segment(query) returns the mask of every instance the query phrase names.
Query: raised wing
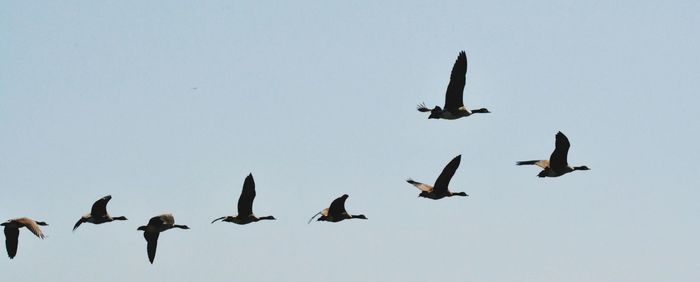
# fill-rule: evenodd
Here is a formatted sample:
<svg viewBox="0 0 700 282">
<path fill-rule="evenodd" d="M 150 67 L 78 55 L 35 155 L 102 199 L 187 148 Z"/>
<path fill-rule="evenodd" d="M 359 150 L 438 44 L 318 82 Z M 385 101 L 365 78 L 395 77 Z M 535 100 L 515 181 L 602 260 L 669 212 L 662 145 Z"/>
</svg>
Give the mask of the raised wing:
<svg viewBox="0 0 700 282">
<path fill-rule="evenodd" d="M 420 190 L 425 192 L 429 192 L 433 190 L 433 187 L 427 184 L 421 183 L 422 182 L 417 182 L 409 178 L 406 181 L 414 186 Z"/>
<path fill-rule="evenodd" d="M 447 88 L 445 102 L 444 110 L 455 110 L 459 108 L 464 106 L 463 101 L 463 93 L 465 85 L 466 76 L 467 70 L 467 59 L 465 51 L 461 51 L 456 61 L 453 66 L 451 74 L 450 81 Z"/>
<path fill-rule="evenodd" d="M 5 242 L 7 253 L 10 259 L 14 258 L 17 252 L 18 246 L 18 244 L 19 228 L 5 227 L 4 230 L 5 238 Z"/>
<path fill-rule="evenodd" d="M 459 155 L 454 158 L 446 165 L 441 173 L 437 179 L 433 188 L 434 192 L 439 193 L 447 192 L 449 183 L 451 179 L 454 175 L 456 171 L 460 164 L 461 159 L 461 155 Z"/>
<path fill-rule="evenodd" d="M 111 195 L 108 195 L 96 201 L 92 206 L 91 213 L 92 217 L 103 217 L 107 216 L 106 206 L 111 199 Z"/>
<path fill-rule="evenodd" d="M 238 201 L 238 216 L 247 216 L 253 214 L 252 209 L 253 202 L 256 195 L 255 186 L 254 180 L 252 174 L 249 174 L 245 179 L 242 190 L 241 194 Z"/>
<path fill-rule="evenodd" d="M 568 166 L 567 155 L 568 155 L 568 151 L 570 147 L 570 143 L 567 137 L 563 133 L 559 132 L 556 134 L 555 149 L 550 157 L 549 163 L 551 168 L 555 171 L 560 171 L 564 168 Z"/>
<path fill-rule="evenodd" d="M 342 218 L 344 214 L 347 214 L 347 211 L 346 211 L 344 206 L 345 202 L 349 195 L 345 194 L 344 195 L 338 198 L 333 201 L 328 209 L 328 216 L 329 216 L 336 219 L 338 218 Z"/>
<path fill-rule="evenodd" d="M 35 235 L 43 240 L 45 237 L 40 228 L 38 224 L 33 220 L 29 218 L 23 217 L 25 218 L 20 218 L 15 220 L 23 225 Z"/>
</svg>

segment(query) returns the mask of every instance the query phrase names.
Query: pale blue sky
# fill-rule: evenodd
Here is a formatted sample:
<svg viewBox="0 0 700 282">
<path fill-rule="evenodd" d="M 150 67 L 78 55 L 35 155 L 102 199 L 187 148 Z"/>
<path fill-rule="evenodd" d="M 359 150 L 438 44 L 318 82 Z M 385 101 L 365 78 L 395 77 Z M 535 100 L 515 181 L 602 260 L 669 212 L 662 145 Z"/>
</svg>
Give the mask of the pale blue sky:
<svg viewBox="0 0 700 282">
<path fill-rule="evenodd" d="M 166 1 L 2 1 L 0 9 L 0 219 L 28 216 L 49 222 L 43 242 L 22 230 L 17 258 L 11 260 L 0 254 L 0 272 L 7 281 L 532 281 L 700 281 L 700 185 L 698 168 L 700 63 L 700 4 L 696 1 L 401 1 Z M 432 120 L 415 110 L 415 104 L 442 105 L 451 67 L 460 49 L 470 58 L 464 102 L 471 107 L 488 107 L 493 113 L 454 121 Z M 571 139 L 570 163 L 593 169 L 554 179 L 538 179 L 534 167 L 515 167 L 514 161 L 549 157 L 559 129 Z M 432 183 L 444 165 L 457 154 L 463 154 L 462 163 L 451 183 L 454 191 L 466 191 L 471 197 L 434 201 L 416 197 L 419 191 L 403 181 L 408 177 Z M 244 177 L 252 171 L 258 191 L 254 209 L 257 215 L 274 215 L 279 220 L 248 225 L 208 224 L 215 217 L 233 214 Z M 162 233 L 154 266 L 148 263 L 143 236 L 135 230 L 152 216 L 171 211 L 178 222 L 193 228 Z M 341 194 L 348 193 L 347 211 L 366 214 L 370 220 L 306 225 L 306 220 Z M 83 225 L 73 234 L 70 228 L 97 198 L 114 195 L 107 210 L 130 220 L 101 225 Z"/>
</svg>

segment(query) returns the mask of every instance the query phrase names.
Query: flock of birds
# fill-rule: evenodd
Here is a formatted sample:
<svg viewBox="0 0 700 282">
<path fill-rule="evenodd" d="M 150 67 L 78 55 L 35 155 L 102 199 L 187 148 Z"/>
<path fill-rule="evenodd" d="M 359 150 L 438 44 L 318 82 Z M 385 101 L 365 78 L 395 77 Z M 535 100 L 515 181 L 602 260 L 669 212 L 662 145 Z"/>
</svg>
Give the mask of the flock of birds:
<svg viewBox="0 0 700 282">
<path fill-rule="evenodd" d="M 470 116 L 476 113 L 491 113 L 485 108 L 469 110 L 464 106 L 463 97 L 467 68 L 467 59 L 465 51 L 461 51 L 452 69 L 450 80 L 447 88 L 444 107 L 435 106 L 431 109 L 427 108 L 424 103 L 420 104 L 417 109 L 421 112 L 430 112 L 429 119 L 443 119 L 452 120 Z M 555 138 L 555 149 L 548 160 L 540 160 L 518 161 L 516 165 L 536 165 L 543 169 L 537 177 L 557 177 L 578 170 L 589 170 L 588 166 L 570 166 L 567 161 L 567 157 L 570 146 L 568 138 L 562 133 L 558 132 Z M 409 177 L 406 181 L 420 190 L 419 196 L 435 200 L 455 196 L 469 196 L 464 192 L 451 192 L 448 188 L 451 179 L 460 165 L 461 155 L 457 155 L 445 166 L 433 185 L 415 181 Z M 240 197 L 237 206 L 238 214 L 234 216 L 225 216 L 214 219 L 212 224 L 218 221 L 228 222 L 243 225 L 264 220 L 276 220 L 273 216 L 256 217 L 252 210 L 253 202 L 256 195 L 253 175 L 249 174 L 245 179 Z M 183 229 L 189 229 L 188 225 L 177 225 L 172 214 L 162 214 L 151 218 L 147 225 L 140 226 L 137 230 L 142 231 L 147 244 L 147 253 L 151 265 L 155 258 L 157 243 L 160 233 L 174 228 Z M 19 229 L 25 227 L 35 235 L 41 239 L 45 237 L 40 227 L 49 225 L 43 222 L 24 217 L 9 220 L 1 224 L 4 228 L 5 240 L 7 253 L 10 259 L 15 257 L 18 247 Z M 318 216 L 317 221 L 339 222 L 348 219 L 368 219 L 364 214 L 352 215 L 345 210 L 345 202 L 349 196 L 345 194 L 332 201 L 329 207 L 322 210 L 309 219 L 309 223 Z M 106 206 L 112 197 L 108 195 L 93 203 L 90 213 L 82 216 L 73 226 L 73 232 L 83 223 L 100 224 L 115 221 L 128 220 L 123 216 L 111 216 L 107 211 Z"/>
</svg>

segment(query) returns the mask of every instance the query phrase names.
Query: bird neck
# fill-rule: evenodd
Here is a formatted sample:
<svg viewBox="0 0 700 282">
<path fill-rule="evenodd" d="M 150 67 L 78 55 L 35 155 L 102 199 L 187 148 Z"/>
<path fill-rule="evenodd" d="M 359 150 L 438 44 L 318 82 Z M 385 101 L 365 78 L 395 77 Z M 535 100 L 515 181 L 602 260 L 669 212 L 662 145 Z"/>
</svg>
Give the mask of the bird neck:
<svg viewBox="0 0 700 282">
<path fill-rule="evenodd" d="M 274 220 L 276 219 L 272 216 L 262 216 L 264 217 L 259 217 L 258 220 Z"/>
<path fill-rule="evenodd" d="M 127 220 L 127 218 L 123 216 L 117 216 L 119 217 L 114 217 L 111 219 L 116 220 Z"/>
<path fill-rule="evenodd" d="M 454 192 L 450 195 L 455 196 L 467 196 L 469 195 L 464 192 Z"/>
<path fill-rule="evenodd" d="M 173 225 L 173 228 L 188 229 L 189 229 L 189 227 L 185 225 Z"/>
<path fill-rule="evenodd" d="M 479 108 L 481 109 L 476 109 L 470 111 L 473 113 L 489 113 L 489 111 L 485 108 Z"/>
</svg>

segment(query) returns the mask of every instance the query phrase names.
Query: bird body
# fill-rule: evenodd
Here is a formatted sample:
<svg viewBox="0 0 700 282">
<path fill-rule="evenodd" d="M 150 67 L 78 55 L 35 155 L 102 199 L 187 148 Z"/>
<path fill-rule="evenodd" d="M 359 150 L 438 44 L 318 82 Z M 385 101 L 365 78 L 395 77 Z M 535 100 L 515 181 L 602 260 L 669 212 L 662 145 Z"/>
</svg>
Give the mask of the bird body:
<svg viewBox="0 0 700 282">
<path fill-rule="evenodd" d="M 261 220 L 275 220 L 274 216 L 266 216 L 258 217 L 253 214 L 252 209 L 253 202 L 256 195 L 255 187 L 255 183 L 251 172 L 245 179 L 241 194 L 238 201 L 238 214 L 235 216 L 224 216 L 213 220 L 212 224 L 217 221 L 221 220 L 225 222 L 229 222 L 241 225 L 243 225 L 254 222 L 257 222 Z"/>
<path fill-rule="evenodd" d="M 35 235 L 41 239 L 46 238 L 39 226 L 48 226 L 48 224 L 44 222 L 34 220 L 26 217 L 11 219 L 1 224 L 0 226 L 4 226 L 4 233 L 6 238 L 5 242 L 6 244 L 6 248 L 9 258 L 11 259 L 15 257 L 17 252 L 18 246 L 19 228 L 25 227 L 29 230 Z"/>
<path fill-rule="evenodd" d="M 174 217 L 170 214 L 164 214 L 150 218 L 148 225 L 141 226 L 136 230 L 145 231 L 143 235 L 147 243 L 147 251 L 150 263 L 152 264 L 154 260 L 156 252 L 157 245 L 157 241 L 160 233 L 168 230 L 173 228 L 188 229 L 190 228 L 186 225 L 178 225 L 174 224 Z"/>
<path fill-rule="evenodd" d="M 92 206 L 91 212 L 87 214 L 82 216 L 76 223 L 73 228 L 74 232 L 81 224 L 86 222 L 94 224 L 100 224 L 110 222 L 117 220 L 127 220 L 127 218 L 123 216 L 112 217 L 108 214 L 106 210 L 106 206 L 113 196 L 108 195 L 96 201 Z"/>
<path fill-rule="evenodd" d="M 570 147 L 570 143 L 567 137 L 562 132 L 558 132 L 555 137 L 555 148 L 551 155 L 549 160 L 539 160 L 519 161 L 515 163 L 518 165 L 535 165 L 541 167 L 543 170 L 538 175 L 538 177 L 558 177 L 577 170 L 591 170 L 586 166 L 579 166 L 573 167 L 568 164 L 568 151 Z"/>
<path fill-rule="evenodd" d="M 466 79 L 467 67 L 467 59 L 465 51 L 461 51 L 452 69 L 450 80 L 445 96 L 445 102 L 444 107 L 435 106 L 434 108 L 430 109 L 423 103 L 417 106 L 417 110 L 421 112 L 430 112 L 429 119 L 440 119 L 453 120 L 469 116 L 475 113 L 490 113 L 489 109 L 483 108 L 470 110 L 465 107 L 463 101 L 463 93 Z"/>
<path fill-rule="evenodd" d="M 317 220 L 318 221 L 339 222 L 346 219 L 368 219 L 365 215 L 361 214 L 357 215 L 350 215 L 345 209 L 345 202 L 349 196 L 345 194 L 340 197 L 335 199 L 331 204 L 329 208 L 326 208 L 319 212 L 310 219 L 309 224 L 316 216 L 321 215 Z"/>
<path fill-rule="evenodd" d="M 415 181 L 410 178 L 406 180 L 408 183 L 413 185 L 421 191 L 418 197 L 423 197 L 435 200 L 441 199 L 445 197 L 460 196 L 469 196 L 464 192 L 451 192 L 448 188 L 450 180 L 454 175 L 461 162 L 461 155 L 458 155 L 449 162 L 438 177 L 434 185 L 431 185 Z"/>
</svg>

